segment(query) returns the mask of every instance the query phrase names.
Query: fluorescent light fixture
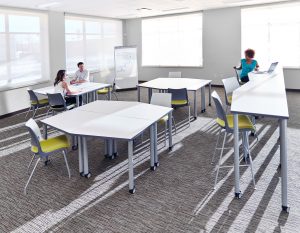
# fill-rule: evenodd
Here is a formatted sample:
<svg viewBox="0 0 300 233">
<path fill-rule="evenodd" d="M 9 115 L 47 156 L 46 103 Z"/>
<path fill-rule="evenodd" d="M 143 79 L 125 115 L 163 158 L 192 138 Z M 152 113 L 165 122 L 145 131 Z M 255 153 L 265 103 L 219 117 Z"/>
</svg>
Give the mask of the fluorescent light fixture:
<svg viewBox="0 0 300 233">
<path fill-rule="evenodd" d="M 153 9 L 143 7 L 141 8 L 135 9 L 138 11 L 151 11 Z"/>
<path fill-rule="evenodd" d="M 59 5 L 62 3 L 60 2 L 48 2 L 50 3 L 38 4 L 37 7 L 40 8 L 47 8 Z"/>
</svg>

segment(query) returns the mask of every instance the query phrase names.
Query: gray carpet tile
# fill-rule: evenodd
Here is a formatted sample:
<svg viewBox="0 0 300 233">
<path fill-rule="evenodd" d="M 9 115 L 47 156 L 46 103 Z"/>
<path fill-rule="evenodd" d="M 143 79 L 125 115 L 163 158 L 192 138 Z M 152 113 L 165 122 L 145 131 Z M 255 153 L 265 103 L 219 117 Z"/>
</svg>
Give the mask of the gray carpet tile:
<svg viewBox="0 0 300 233">
<path fill-rule="evenodd" d="M 24 126 L 24 113 L 0 120 L 0 232 L 148 232 L 297 232 L 300 226 L 300 184 L 299 180 L 300 174 L 299 140 L 300 130 L 300 93 L 288 91 L 288 99 L 290 114 L 288 125 L 289 200 L 291 208 L 289 215 L 281 212 L 281 194 L 280 173 L 278 169 L 279 159 L 278 127 L 275 119 L 264 118 L 257 120 L 259 140 L 256 144 L 254 138 L 250 138 L 250 142 L 253 146 L 252 153 L 257 190 L 252 184 L 250 168 L 246 167 L 241 168 L 241 188 L 244 194 L 240 200 L 234 199 L 234 180 L 232 168 L 221 170 L 216 188 L 213 190 L 216 164 L 219 155 L 217 154 L 212 164 L 212 155 L 214 151 L 218 130 L 214 122 L 215 108 L 207 106 L 207 111 L 201 114 L 198 108 L 198 119 L 188 128 L 186 123 L 187 109 L 176 109 L 174 113 L 178 131 L 174 138 L 174 148 L 170 152 L 165 145 L 162 135 L 160 135 L 159 151 L 160 167 L 155 171 L 150 171 L 148 132 L 144 133 L 144 141 L 139 138 L 135 141 L 134 169 L 137 192 L 133 195 L 128 193 L 127 144 L 123 141 L 118 142 L 119 156 L 113 160 L 104 158 L 103 140 L 95 138 L 88 138 L 89 163 L 92 175 L 90 179 L 79 177 L 77 151 L 69 151 L 68 156 L 72 177 L 68 178 L 63 158 L 60 154 L 52 155 L 50 165 L 39 164 L 28 189 L 28 194 L 24 196 L 23 191 L 28 175 L 26 170 L 31 156 L 29 135 Z M 227 143 L 229 149 L 225 151 L 223 162 L 229 165 L 233 164 L 233 138 L 228 136 Z M 134 101 L 138 98 L 136 91 L 118 92 L 119 99 Z M 40 109 L 37 119 L 45 118 L 45 109 Z M 142 89 L 142 101 L 147 102 L 147 91 Z M 224 96 L 222 88 L 215 88 L 222 97 Z M 53 130 L 50 135 L 61 134 Z M 159 126 L 159 132 L 163 132 L 163 126 Z"/>
</svg>

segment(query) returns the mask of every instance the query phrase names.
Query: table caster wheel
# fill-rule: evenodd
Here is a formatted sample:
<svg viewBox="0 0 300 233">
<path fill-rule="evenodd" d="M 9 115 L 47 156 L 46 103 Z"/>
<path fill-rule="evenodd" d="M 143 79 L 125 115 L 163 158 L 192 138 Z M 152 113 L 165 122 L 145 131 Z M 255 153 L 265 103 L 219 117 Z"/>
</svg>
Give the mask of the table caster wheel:
<svg viewBox="0 0 300 233">
<path fill-rule="evenodd" d="M 45 166 L 49 165 L 50 163 L 50 159 L 49 159 L 44 162 Z"/>
<path fill-rule="evenodd" d="M 290 207 L 288 206 L 282 206 L 282 211 L 288 213 L 289 213 L 290 209 Z"/>
<path fill-rule="evenodd" d="M 173 147 L 172 145 L 170 148 L 169 146 L 169 151 L 172 151 Z"/>
<path fill-rule="evenodd" d="M 236 199 L 240 199 L 242 196 L 242 192 L 241 191 L 237 193 L 235 193 L 235 197 Z"/>
<path fill-rule="evenodd" d="M 155 166 L 158 167 L 159 167 L 159 162 L 155 163 Z"/>
<path fill-rule="evenodd" d="M 155 166 L 151 166 L 150 169 L 150 170 L 155 171 L 156 169 L 156 167 Z"/>
<path fill-rule="evenodd" d="M 88 178 L 87 179 L 91 177 L 91 173 L 90 172 L 84 175 L 86 177 L 84 178 Z"/>
<path fill-rule="evenodd" d="M 129 193 L 134 194 L 136 190 L 135 187 L 134 188 L 129 190 Z"/>
<path fill-rule="evenodd" d="M 209 106 L 211 106 L 211 103 L 209 103 Z"/>
<path fill-rule="evenodd" d="M 194 119 L 195 120 L 198 118 L 195 116 Z"/>
<path fill-rule="evenodd" d="M 77 150 L 78 149 L 78 145 L 73 145 L 72 148 L 72 150 Z"/>
<path fill-rule="evenodd" d="M 86 176 L 84 174 L 84 172 L 80 172 L 80 176 L 82 177 Z"/>
<path fill-rule="evenodd" d="M 113 154 L 115 158 L 116 157 L 118 156 L 118 152 L 116 152 Z"/>
</svg>

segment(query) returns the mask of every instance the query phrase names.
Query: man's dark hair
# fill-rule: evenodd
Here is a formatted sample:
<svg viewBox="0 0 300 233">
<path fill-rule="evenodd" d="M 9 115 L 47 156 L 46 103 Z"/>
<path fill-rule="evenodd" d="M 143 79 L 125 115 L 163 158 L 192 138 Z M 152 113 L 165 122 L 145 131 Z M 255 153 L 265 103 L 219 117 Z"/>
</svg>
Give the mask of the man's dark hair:
<svg viewBox="0 0 300 233">
<path fill-rule="evenodd" d="M 82 62 L 78 62 L 77 67 L 81 66 L 79 65 L 84 65 L 84 63 Z"/>
</svg>

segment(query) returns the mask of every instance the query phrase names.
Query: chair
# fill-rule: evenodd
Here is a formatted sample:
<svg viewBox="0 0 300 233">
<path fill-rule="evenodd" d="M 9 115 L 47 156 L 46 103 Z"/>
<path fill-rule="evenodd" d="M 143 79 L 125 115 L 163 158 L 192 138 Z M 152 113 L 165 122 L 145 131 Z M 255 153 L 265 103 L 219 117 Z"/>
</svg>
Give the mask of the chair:
<svg viewBox="0 0 300 233">
<path fill-rule="evenodd" d="M 48 160 L 48 156 L 54 153 L 61 151 L 63 154 L 67 169 L 69 178 L 71 177 L 68 163 L 66 155 L 66 151 L 70 146 L 69 142 L 66 136 L 62 135 L 55 137 L 47 139 L 43 139 L 39 127 L 36 122 L 32 119 L 29 119 L 26 123 L 25 125 L 28 129 L 31 136 L 31 150 L 33 154 L 32 158 L 28 166 L 28 172 L 29 170 L 31 165 L 35 158 L 38 156 L 38 158 L 35 164 L 33 169 L 30 174 L 29 178 L 25 186 L 24 191 L 25 196 L 27 192 L 27 188 L 30 182 L 34 172 L 40 160 L 44 158 Z"/>
<path fill-rule="evenodd" d="M 97 91 L 97 95 L 99 96 L 100 95 L 107 97 L 105 98 L 108 99 L 108 94 L 110 90 L 111 94 L 112 95 L 114 96 L 116 100 L 118 100 L 117 93 L 116 95 L 116 90 L 115 79 L 113 78 L 107 78 L 106 81 L 107 84 L 111 84 L 112 86 L 113 87 L 105 88 L 101 89 Z"/>
<path fill-rule="evenodd" d="M 61 112 L 72 109 L 73 108 L 76 106 L 75 104 L 67 105 L 66 102 L 61 93 L 52 93 L 54 94 L 47 93 L 48 98 L 50 107 L 47 113 L 47 116 L 51 110 L 53 115 L 58 112 Z"/>
<path fill-rule="evenodd" d="M 241 66 L 239 67 L 234 66 L 233 68 L 234 68 L 236 74 L 236 78 L 239 84 L 241 85 L 245 84 L 241 81 L 241 76 L 240 76 L 242 71 L 242 67 Z"/>
<path fill-rule="evenodd" d="M 167 92 L 172 94 L 172 98 L 171 105 L 174 109 L 187 106 L 188 108 L 188 123 L 190 127 L 190 104 L 188 98 L 188 93 L 186 88 L 177 89 L 173 89 L 169 88 Z M 175 119 L 174 121 L 174 126 L 175 124 Z M 175 126 L 175 130 L 176 132 L 176 128 Z"/>
<path fill-rule="evenodd" d="M 230 106 L 231 106 L 232 99 L 232 95 L 233 91 L 240 87 L 240 85 L 236 78 L 237 77 L 229 77 L 231 78 L 222 79 L 222 82 L 224 86 L 225 92 L 225 99 L 227 107 Z M 226 109 L 227 111 L 227 108 Z"/>
<path fill-rule="evenodd" d="M 150 104 L 155 105 L 167 107 L 171 108 L 171 99 L 172 97 L 170 93 L 153 93 L 151 99 Z M 162 118 L 161 118 L 159 122 L 164 124 L 165 126 L 164 134 L 165 144 L 166 145 L 167 136 L 168 120 L 168 115 L 167 115 Z M 174 121 L 175 120 L 172 120 L 174 124 L 175 130 L 176 128 Z M 173 119 L 173 116 L 172 117 Z"/>
<path fill-rule="evenodd" d="M 221 151 L 217 167 L 216 175 L 215 179 L 214 188 L 216 187 L 219 171 L 220 168 L 227 168 L 233 166 L 223 166 L 221 165 L 224 148 L 226 139 L 229 134 L 233 134 L 233 114 L 226 115 L 224 109 L 223 109 L 221 100 L 219 96 L 215 90 L 212 95 L 216 108 L 217 116 L 216 122 L 220 128 L 218 135 L 216 146 L 212 159 L 213 162 L 216 150 L 221 150 Z M 239 130 L 242 134 L 242 142 L 243 144 L 244 158 L 247 163 L 247 159 L 249 159 L 252 177 L 253 183 L 255 188 L 255 182 L 252 163 L 252 159 L 249 146 L 248 135 L 251 131 L 256 131 L 255 127 L 247 115 L 239 115 L 238 120 L 238 126 Z M 221 149 L 218 147 L 219 139 L 222 132 L 222 129 L 225 133 Z M 241 166 L 249 166 L 247 165 L 238 165 Z"/>
<path fill-rule="evenodd" d="M 171 78 L 181 78 L 181 72 L 169 72 L 168 77 Z"/>
<path fill-rule="evenodd" d="M 28 115 L 31 110 L 33 111 L 33 115 L 32 117 L 33 119 L 36 113 L 39 108 L 48 106 L 48 99 L 39 99 L 35 93 L 34 94 L 33 90 L 28 89 L 27 91 L 30 97 L 30 106 L 25 117 L 25 119 L 26 119 Z"/>
</svg>

